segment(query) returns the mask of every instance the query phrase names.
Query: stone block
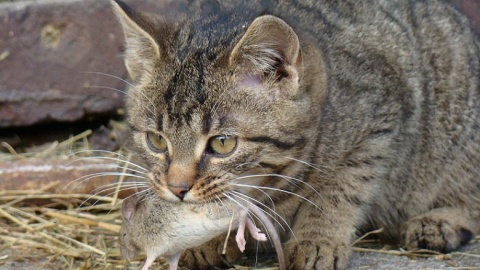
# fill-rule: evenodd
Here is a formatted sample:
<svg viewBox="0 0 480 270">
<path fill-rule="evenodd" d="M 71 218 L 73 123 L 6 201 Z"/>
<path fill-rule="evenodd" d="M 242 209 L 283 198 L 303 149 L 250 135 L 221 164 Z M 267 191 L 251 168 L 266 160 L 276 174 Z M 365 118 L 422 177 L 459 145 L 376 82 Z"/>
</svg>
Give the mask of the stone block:
<svg viewBox="0 0 480 270">
<path fill-rule="evenodd" d="M 124 38 L 122 30 L 113 13 L 109 0 L 44 0 L 40 1 L 17 1 L 0 3 L 0 128 L 16 126 L 24 126 L 49 122 L 72 122 L 93 117 L 118 114 L 123 105 L 125 83 L 121 81 L 127 77 L 122 58 L 122 54 Z M 173 10 L 180 10 L 178 1 L 169 0 L 159 1 L 138 0 L 130 3 L 142 10 L 154 12 Z M 118 80 L 108 75 L 119 76 Z"/>
</svg>

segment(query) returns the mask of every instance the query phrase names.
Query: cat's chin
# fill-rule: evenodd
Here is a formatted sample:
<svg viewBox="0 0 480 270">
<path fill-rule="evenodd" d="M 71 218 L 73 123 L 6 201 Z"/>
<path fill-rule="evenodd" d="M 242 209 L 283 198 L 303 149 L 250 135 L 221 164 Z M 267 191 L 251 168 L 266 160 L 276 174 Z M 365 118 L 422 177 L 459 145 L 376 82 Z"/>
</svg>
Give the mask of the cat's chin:
<svg viewBox="0 0 480 270">
<path fill-rule="evenodd" d="M 161 187 L 156 186 L 152 186 L 150 189 L 152 190 L 155 195 L 163 200 L 173 202 L 180 202 L 183 200 L 181 200 L 171 192 L 167 189 L 165 189 Z"/>
<path fill-rule="evenodd" d="M 209 199 L 205 198 L 200 198 L 193 193 L 187 193 L 183 199 L 179 198 L 167 189 L 166 190 L 162 189 L 154 188 L 154 192 L 157 196 L 166 201 L 173 202 L 197 203 L 204 203 L 210 201 Z"/>
</svg>

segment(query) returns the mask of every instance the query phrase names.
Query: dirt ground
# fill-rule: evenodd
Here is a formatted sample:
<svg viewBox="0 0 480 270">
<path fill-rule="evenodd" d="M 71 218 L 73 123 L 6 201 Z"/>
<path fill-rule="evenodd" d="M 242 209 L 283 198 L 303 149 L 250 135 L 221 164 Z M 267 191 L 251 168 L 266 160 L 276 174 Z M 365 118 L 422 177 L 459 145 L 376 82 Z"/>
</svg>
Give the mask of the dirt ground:
<svg viewBox="0 0 480 270">
<path fill-rule="evenodd" d="M 442 269 L 473 269 L 480 269 L 480 241 L 476 240 L 463 247 L 457 252 L 450 254 L 433 256 L 426 258 L 421 258 L 417 257 L 413 258 L 409 258 L 405 256 L 400 256 L 387 254 L 368 252 L 355 252 L 352 257 L 350 264 L 349 270 L 360 269 L 396 270 L 408 270 L 421 269 L 425 270 Z"/>
<path fill-rule="evenodd" d="M 369 251 L 365 252 L 355 251 L 352 256 L 348 270 L 365 269 L 392 270 L 429 270 L 440 269 L 463 270 L 471 270 L 480 269 L 480 240 L 474 240 L 456 252 L 445 255 L 430 256 L 426 258 L 401 256 L 374 252 Z M 2 259 L 0 256 L 0 270 L 16 270 L 20 269 L 29 270 L 37 270 L 41 269 L 50 270 L 54 270 L 61 269 L 50 266 L 44 267 L 40 267 L 46 260 L 35 261 L 13 262 L 4 261 L 2 266 Z M 258 268 L 252 267 L 237 267 L 242 270 L 253 269 L 274 270 L 279 268 L 272 266 L 276 263 L 274 258 L 259 260 Z M 136 262 L 129 266 L 122 267 L 116 266 L 101 268 L 91 268 L 94 269 L 140 269 L 142 263 Z M 158 269 L 168 269 L 165 264 L 163 267 L 158 265 L 152 268 L 153 270 Z M 246 262 L 250 265 L 254 265 L 253 259 Z M 77 268 L 80 269 L 87 269 L 85 268 Z"/>
</svg>

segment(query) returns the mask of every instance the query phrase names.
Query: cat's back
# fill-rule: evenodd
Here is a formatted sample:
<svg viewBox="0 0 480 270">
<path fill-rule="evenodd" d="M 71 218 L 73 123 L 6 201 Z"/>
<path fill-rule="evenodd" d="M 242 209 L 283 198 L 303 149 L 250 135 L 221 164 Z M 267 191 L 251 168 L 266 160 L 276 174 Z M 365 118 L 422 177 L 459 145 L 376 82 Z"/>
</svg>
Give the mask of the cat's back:
<svg viewBox="0 0 480 270">
<path fill-rule="evenodd" d="M 450 5 L 449 1 L 431 0 L 418 1 L 386 0 L 354 1 L 349 0 L 337 1 L 297 1 L 282 1 L 277 11 L 282 16 L 286 16 L 291 23 L 314 39 L 320 49 L 324 53 L 328 68 L 330 84 L 330 101 L 337 103 L 339 109 L 348 109 L 353 114 L 375 114 L 372 107 L 376 110 L 392 112 L 392 107 L 397 106 L 406 132 L 413 136 L 426 136 L 439 144 L 443 144 L 450 140 L 456 140 L 463 145 L 473 142 L 480 143 L 479 135 L 475 135 L 480 117 L 480 62 L 479 39 L 472 30 L 467 19 Z M 450 146 L 436 145 L 441 148 L 449 148 Z M 360 106 L 353 108 L 354 103 Z M 435 139 L 443 136 L 442 140 Z"/>
</svg>

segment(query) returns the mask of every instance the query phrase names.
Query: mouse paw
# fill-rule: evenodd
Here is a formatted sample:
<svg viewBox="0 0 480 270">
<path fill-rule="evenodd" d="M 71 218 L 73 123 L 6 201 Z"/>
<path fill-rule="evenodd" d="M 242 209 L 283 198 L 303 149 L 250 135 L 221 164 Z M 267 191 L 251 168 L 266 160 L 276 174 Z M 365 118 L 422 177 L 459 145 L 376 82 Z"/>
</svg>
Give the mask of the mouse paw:
<svg viewBox="0 0 480 270">
<path fill-rule="evenodd" d="M 237 233 L 236 239 L 237 245 L 240 251 L 243 253 L 245 249 L 246 244 L 246 240 L 245 239 L 243 236 L 244 235 L 238 235 Z"/>
<path fill-rule="evenodd" d="M 262 233 L 258 232 L 260 233 L 255 234 L 257 235 L 252 235 L 253 238 L 258 241 L 267 241 L 267 237 L 266 234 Z"/>
</svg>

